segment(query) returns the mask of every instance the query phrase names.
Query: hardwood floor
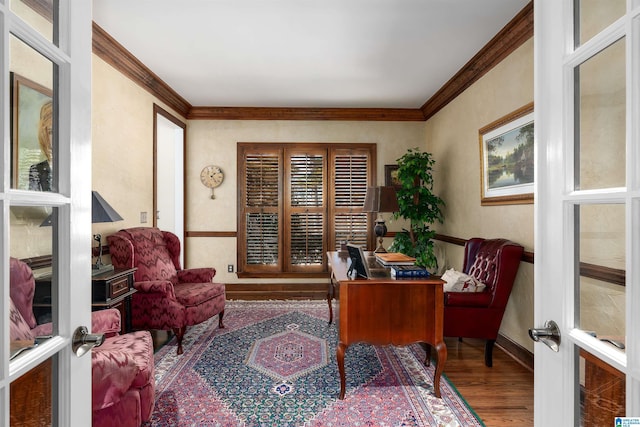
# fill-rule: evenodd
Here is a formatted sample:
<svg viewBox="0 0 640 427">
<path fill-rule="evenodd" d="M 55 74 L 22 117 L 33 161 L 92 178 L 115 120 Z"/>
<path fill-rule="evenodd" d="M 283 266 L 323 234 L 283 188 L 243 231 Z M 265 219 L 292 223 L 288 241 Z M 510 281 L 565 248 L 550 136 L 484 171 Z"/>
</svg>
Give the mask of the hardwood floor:
<svg viewBox="0 0 640 427">
<path fill-rule="evenodd" d="M 511 357 L 496 345 L 493 352 L 493 367 L 489 368 L 484 365 L 484 340 L 464 339 L 461 343 L 455 338 L 446 338 L 448 357 L 444 369 L 444 374 L 488 427 L 519 426 L 533 426 L 533 373 Z"/>
</svg>

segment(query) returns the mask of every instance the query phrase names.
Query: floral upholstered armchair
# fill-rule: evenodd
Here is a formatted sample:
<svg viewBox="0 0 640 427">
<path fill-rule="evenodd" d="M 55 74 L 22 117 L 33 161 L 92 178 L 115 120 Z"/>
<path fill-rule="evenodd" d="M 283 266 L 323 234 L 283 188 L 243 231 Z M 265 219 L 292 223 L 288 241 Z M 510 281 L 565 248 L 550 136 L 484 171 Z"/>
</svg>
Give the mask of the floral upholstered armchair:
<svg viewBox="0 0 640 427">
<path fill-rule="evenodd" d="M 92 312 L 92 333 L 105 333 L 105 340 L 102 345 L 92 350 L 92 427 L 128 426 L 137 427 L 149 420 L 154 408 L 155 399 L 154 356 L 153 342 L 149 331 L 137 331 L 120 335 L 121 325 L 120 311 L 115 309 Z"/>
<path fill-rule="evenodd" d="M 149 331 L 140 331 L 119 335 L 121 318 L 117 308 L 92 312 L 92 333 L 106 335 L 102 346 L 93 348 L 91 352 L 92 364 L 92 427 L 112 426 L 137 427 L 149 420 L 154 407 L 155 393 L 153 343 Z M 37 324 L 32 310 L 35 281 L 31 268 L 25 263 L 15 258 L 10 258 L 10 335 L 12 340 L 34 341 L 37 336 L 52 334 L 52 323 Z"/>
<path fill-rule="evenodd" d="M 173 330 L 177 339 L 177 354 L 183 354 L 182 342 L 187 327 L 203 322 L 218 314 L 218 328 L 223 328 L 223 318 L 226 298 L 224 284 L 211 282 L 217 271 L 213 268 L 182 269 L 180 262 L 180 242 L 175 234 L 152 227 L 139 227 L 121 230 L 108 237 L 109 249 L 113 265 L 117 268 L 137 268 L 134 275 L 136 292 L 132 297 L 132 324 L 135 329 Z"/>
</svg>

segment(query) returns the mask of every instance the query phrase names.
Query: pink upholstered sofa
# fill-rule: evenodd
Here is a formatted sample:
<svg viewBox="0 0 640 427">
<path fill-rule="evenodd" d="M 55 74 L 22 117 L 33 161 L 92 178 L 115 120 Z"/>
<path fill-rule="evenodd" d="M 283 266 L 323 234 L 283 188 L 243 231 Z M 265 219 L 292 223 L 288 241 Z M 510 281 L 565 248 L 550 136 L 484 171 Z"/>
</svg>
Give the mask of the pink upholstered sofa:
<svg viewBox="0 0 640 427">
<path fill-rule="evenodd" d="M 92 333 L 105 333 L 105 340 L 102 346 L 92 349 L 92 401 L 93 427 L 108 426 L 137 427 L 150 418 L 154 406 L 155 394 L 153 343 L 149 331 L 141 331 L 120 335 L 120 313 L 116 308 L 92 313 Z M 32 309 L 35 281 L 31 270 L 27 264 L 15 258 L 10 258 L 10 335 L 12 340 L 33 340 L 38 336 L 52 334 L 52 323 L 37 325 Z"/>
<path fill-rule="evenodd" d="M 218 327 L 223 329 L 223 318 L 226 298 L 224 284 L 211 282 L 217 271 L 213 268 L 204 268 L 182 269 L 180 261 L 180 242 L 176 234 L 153 227 L 139 227 L 121 230 L 108 237 L 109 247 L 112 263 L 116 268 L 137 268 L 134 275 L 136 292 L 132 297 L 132 324 L 135 329 L 173 330 L 177 339 L 177 354 L 183 354 L 182 342 L 187 326 L 198 324 L 218 314 Z"/>
</svg>

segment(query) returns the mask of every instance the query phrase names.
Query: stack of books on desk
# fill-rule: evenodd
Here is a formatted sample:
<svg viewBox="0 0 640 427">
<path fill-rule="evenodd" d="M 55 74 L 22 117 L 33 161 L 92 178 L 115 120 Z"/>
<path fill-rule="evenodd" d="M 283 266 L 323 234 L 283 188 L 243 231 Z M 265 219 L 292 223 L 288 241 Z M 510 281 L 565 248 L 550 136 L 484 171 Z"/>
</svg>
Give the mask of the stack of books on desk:
<svg viewBox="0 0 640 427">
<path fill-rule="evenodd" d="M 390 269 L 390 273 L 391 277 L 400 278 L 421 278 L 428 277 L 430 274 L 426 268 L 414 265 L 393 265 Z"/>
<path fill-rule="evenodd" d="M 412 257 L 405 255 L 401 253 L 375 253 L 376 259 L 381 265 L 386 267 L 399 266 L 399 265 L 412 266 L 415 264 L 416 259 Z"/>
</svg>

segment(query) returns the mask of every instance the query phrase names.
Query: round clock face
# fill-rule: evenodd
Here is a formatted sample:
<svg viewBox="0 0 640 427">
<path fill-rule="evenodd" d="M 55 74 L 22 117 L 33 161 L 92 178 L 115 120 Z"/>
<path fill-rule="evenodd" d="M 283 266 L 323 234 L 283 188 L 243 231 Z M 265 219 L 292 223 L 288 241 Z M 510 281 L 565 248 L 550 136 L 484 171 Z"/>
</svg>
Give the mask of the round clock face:
<svg viewBox="0 0 640 427">
<path fill-rule="evenodd" d="M 222 170 L 217 166 L 210 165 L 203 168 L 200 175 L 201 181 L 206 187 L 210 188 L 214 188 L 219 186 L 223 182 L 224 176 Z"/>
</svg>

